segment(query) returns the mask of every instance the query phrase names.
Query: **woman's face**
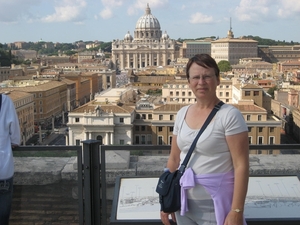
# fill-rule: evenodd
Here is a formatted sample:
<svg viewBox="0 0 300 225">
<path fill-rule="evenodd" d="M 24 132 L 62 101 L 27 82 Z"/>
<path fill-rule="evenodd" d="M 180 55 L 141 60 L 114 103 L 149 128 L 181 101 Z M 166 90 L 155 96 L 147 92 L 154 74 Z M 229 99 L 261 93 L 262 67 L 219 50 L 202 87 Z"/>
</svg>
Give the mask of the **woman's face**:
<svg viewBox="0 0 300 225">
<path fill-rule="evenodd" d="M 216 95 L 216 89 L 220 82 L 219 78 L 217 77 L 213 68 L 205 68 L 195 63 L 193 63 L 190 68 L 189 71 L 189 78 L 188 82 L 191 89 L 197 98 L 203 98 L 208 97 L 206 98 L 212 97 Z"/>
</svg>

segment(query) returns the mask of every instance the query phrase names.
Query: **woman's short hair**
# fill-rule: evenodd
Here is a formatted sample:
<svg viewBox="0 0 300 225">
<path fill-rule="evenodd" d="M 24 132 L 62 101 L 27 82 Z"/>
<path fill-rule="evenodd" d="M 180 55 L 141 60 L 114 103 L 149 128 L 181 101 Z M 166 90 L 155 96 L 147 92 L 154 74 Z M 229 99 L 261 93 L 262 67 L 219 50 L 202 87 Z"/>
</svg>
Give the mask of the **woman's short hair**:
<svg viewBox="0 0 300 225">
<path fill-rule="evenodd" d="M 216 62 L 209 54 L 196 54 L 196 55 L 190 58 L 186 66 L 186 75 L 188 80 L 189 78 L 189 70 L 192 64 L 195 63 L 200 66 L 204 67 L 205 68 L 213 68 L 215 72 L 215 74 L 218 78 L 220 75 L 220 71 Z"/>
</svg>

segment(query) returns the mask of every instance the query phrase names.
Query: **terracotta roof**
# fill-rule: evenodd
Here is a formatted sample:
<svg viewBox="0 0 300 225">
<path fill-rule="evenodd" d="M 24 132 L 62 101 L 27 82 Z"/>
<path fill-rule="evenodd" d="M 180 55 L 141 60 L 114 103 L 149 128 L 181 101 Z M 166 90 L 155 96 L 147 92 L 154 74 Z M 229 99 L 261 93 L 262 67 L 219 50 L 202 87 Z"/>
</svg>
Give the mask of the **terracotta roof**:
<svg viewBox="0 0 300 225">
<path fill-rule="evenodd" d="M 94 100 L 92 103 L 88 103 L 78 108 L 77 108 L 70 113 L 79 113 L 90 112 L 88 111 L 94 112 L 96 107 L 99 105 L 104 112 L 107 113 L 113 112 L 114 113 L 132 113 L 134 110 L 135 109 L 125 105 L 121 106 L 116 105 L 100 104 L 96 104 L 96 103 Z"/>
<path fill-rule="evenodd" d="M 266 112 L 266 109 L 263 108 L 256 105 L 247 105 L 231 104 L 242 112 L 250 112 L 248 111 L 255 112 Z"/>
<path fill-rule="evenodd" d="M 6 94 L 6 95 L 10 97 L 13 100 L 11 101 L 16 101 L 20 99 L 24 99 L 22 98 L 27 97 L 31 95 L 33 94 L 31 94 L 26 92 L 14 90 L 10 91 Z M 6 92 L 1 90 L 3 89 L 0 89 L 0 93 L 4 93 Z"/>
<path fill-rule="evenodd" d="M 138 81 L 134 83 L 154 83 L 159 84 L 157 83 L 165 84 L 167 81 L 174 80 L 174 76 L 138 76 Z"/>
<path fill-rule="evenodd" d="M 176 112 L 184 106 L 189 105 L 187 104 L 168 104 L 160 106 L 153 110 L 155 111 L 153 112 L 158 111 L 164 111 L 168 112 L 172 111 Z"/>
<path fill-rule="evenodd" d="M 245 84 L 245 85 L 240 88 L 242 89 L 261 89 L 261 87 L 253 84 Z"/>
</svg>

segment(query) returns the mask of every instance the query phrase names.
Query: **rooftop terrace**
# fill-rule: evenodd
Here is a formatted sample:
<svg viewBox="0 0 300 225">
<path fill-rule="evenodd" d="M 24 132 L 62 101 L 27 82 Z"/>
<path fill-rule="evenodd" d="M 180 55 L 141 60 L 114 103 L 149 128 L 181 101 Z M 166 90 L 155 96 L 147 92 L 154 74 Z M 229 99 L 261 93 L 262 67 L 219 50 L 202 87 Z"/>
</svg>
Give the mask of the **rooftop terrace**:
<svg viewBox="0 0 300 225">
<path fill-rule="evenodd" d="M 143 150 L 148 151 L 160 149 L 165 150 L 170 146 L 101 146 L 99 151 L 98 141 L 84 141 L 83 146 L 28 146 L 16 148 L 15 155 L 22 153 L 35 151 L 39 153 L 44 152 L 47 157 L 32 156 L 28 157 L 15 157 L 14 196 L 10 225 L 33 224 L 45 224 L 49 225 L 68 224 L 72 225 L 81 224 L 161 224 L 157 220 L 146 222 L 137 220 L 130 223 L 117 220 L 111 217 L 115 183 L 120 177 L 141 177 L 146 178 L 159 176 L 166 164 L 168 156 L 154 156 L 150 155 L 144 156 L 131 155 L 130 150 Z M 263 176 L 267 177 L 275 175 L 288 176 L 300 174 L 300 155 L 280 154 L 282 155 L 250 155 L 250 176 Z M 285 145 L 261 146 L 251 146 L 251 149 L 279 149 L 284 152 L 293 149 L 300 150 L 300 145 Z M 300 224 L 300 218 L 290 218 L 288 212 L 282 212 L 286 214 L 286 218 L 282 218 L 272 221 L 272 225 Z M 248 224 L 268 224 L 268 221 L 248 221 Z M 58 157 L 66 154 L 67 152 L 70 156 Z M 300 193 L 298 197 L 300 203 Z"/>
</svg>

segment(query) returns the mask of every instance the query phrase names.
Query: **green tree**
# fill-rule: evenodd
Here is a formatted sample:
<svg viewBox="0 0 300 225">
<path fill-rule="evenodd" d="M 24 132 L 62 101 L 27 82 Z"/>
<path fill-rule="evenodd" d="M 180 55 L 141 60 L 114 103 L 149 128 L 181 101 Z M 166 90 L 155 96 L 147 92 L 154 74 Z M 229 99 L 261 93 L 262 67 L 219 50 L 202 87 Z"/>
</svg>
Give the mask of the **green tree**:
<svg viewBox="0 0 300 225">
<path fill-rule="evenodd" d="M 231 71 L 232 68 L 229 62 L 225 60 L 221 60 L 218 64 L 218 66 L 220 70 L 220 72 L 224 72 Z"/>
<path fill-rule="evenodd" d="M 274 91 L 278 90 L 278 88 L 279 87 L 275 86 L 271 88 L 268 88 L 270 89 L 266 92 L 271 95 L 274 100 Z"/>
</svg>

